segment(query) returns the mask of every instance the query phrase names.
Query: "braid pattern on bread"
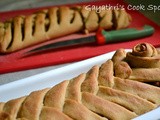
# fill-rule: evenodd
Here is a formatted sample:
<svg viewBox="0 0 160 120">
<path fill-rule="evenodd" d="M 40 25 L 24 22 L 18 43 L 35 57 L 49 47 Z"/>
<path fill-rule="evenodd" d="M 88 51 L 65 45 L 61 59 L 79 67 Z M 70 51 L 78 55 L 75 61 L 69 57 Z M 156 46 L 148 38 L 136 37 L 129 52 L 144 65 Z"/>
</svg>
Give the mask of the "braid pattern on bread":
<svg viewBox="0 0 160 120">
<path fill-rule="evenodd" d="M 36 44 L 43 42 L 47 40 L 52 39 L 79 32 L 85 31 L 86 33 L 95 31 L 100 27 L 110 30 L 111 29 L 121 29 L 125 28 L 130 25 L 131 19 L 131 18 L 129 14 L 124 10 L 103 10 L 102 12 L 98 13 L 94 10 L 90 11 L 85 9 L 85 6 L 77 6 L 73 7 L 62 6 L 58 7 L 54 7 L 47 9 L 45 9 L 27 16 L 17 16 L 9 20 L 0 23 L 0 52 L 3 53 L 8 53 L 16 51 L 27 47 Z"/>
<path fill-rule="evenodd" d="M 144 83 L 114 76 L 114 64 L 113 60 L 107 60 L 106 62 L 99 66 L 97 65 L 93 66 L 87 73 L 83 73 L 74 78 L 70 80 L 66 80 L 50 88 L 42 89 L 44 90 L 35 91 L 26 96 L 9 101 L 5 103 L 0 103 L 0 120 L 108 120 L 106 119 L 115 120 L 129 120 L 147 112 L 155 108 L 160 105 L 160 88 Z M 114 60 L 116 60 L 115 56 Z"/>
</svg>

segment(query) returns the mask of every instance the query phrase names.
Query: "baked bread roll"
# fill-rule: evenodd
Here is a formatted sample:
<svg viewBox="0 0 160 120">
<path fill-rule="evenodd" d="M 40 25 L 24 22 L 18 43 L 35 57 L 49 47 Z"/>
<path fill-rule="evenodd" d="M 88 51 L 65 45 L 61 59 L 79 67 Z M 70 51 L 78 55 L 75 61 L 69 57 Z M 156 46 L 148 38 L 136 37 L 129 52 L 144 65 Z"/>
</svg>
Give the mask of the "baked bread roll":
<svg viewBox="0 0 160 120">
<path fill-rule="evenodd" d="M 148 43 L 141 43 L 134 46 L 131 52 L 125 52 L 125 50 L 124 49 L 120 49 L 116 51 L 112 58 L 112 59 L 114 63 L 114 75 L 117 77 L 134 80 L 149 83 L 156 83 L 159 87 L 160 77 L 160 54 L 158 50 L 152 45 Z"/>
<path fill-rule="evenodd" d="M 147 112 L 155 108 L 160 105 L 160 88 L 144 83 L 139 82 L 126 79 L 119 78 L 114 76 L 114 63 L 112 60 L 108 60 L 100 66 L 97 65 L 93 66 L 87 73 L 83 73 L 74 78 L 70 80 L 66 80 L 50 88 L 42 89 L 44 90 L 35 91 L 26 96 L 19 98 L 11 100 L 5 103 L 0 103 L 0 119 L 3 120 L 70 120 L 74 119 L 79 120 L 105 120 L 109 119 L 114 120 L 129 120 Z"/>
<path fill-rule="evenodd" d="M 86 33 L 95 31 L 100 27 L 104 28 L 105 29 L 120 29 L 125 28 L 130 25 L 131 18 L 129 14 L 124 10 L 118 9 L 120 10 L 102 10 L 102 12 L 98 13 L 94 10 L 87 10 L 84 5 L 83 7 L 79 6 L 72 7 L 63 6 L 59 7 L 55 7 L 43 10 L 40 11 L 27 16 L 17 16 L 9 20 L 0 23 L 0 53 L 8 53 L 16 51 L 38 43 L 43 42 L 47 40 L 52 39 L 79 32 L 85 31 Z"/>
<path fill-rule="evenodd" d="M 158 53 L 157 49 L 152 45 L 148 43 L 143 43 L 139 44 L 134 47 L 133 46 L 132 52 L 128 52 L 126 58 L 131 67 L 138 68 L 155 68 L 160 67 L 160 55 Z"/>
</svg>

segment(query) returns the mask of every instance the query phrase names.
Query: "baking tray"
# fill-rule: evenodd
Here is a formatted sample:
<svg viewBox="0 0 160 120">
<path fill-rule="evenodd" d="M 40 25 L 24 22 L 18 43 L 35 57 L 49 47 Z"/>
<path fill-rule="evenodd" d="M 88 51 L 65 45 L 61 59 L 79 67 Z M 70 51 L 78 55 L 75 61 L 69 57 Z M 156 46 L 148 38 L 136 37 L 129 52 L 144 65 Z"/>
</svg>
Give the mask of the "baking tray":
<svg viewBox="0 0 160 120">
<path fill-rule="evenodd" d="M 92 67 L 95 65 L 99 65 L 103 63 L 107 60 L 111 58 L 115 52 L 116 51 L 114 51 L 94 57 L 78 62 L 72 64 L 56 69 L 52 70 L 39 74 L 33 76 L 18 80 L 17 81 L 6 84 L 0 86 L 0 100 L 1 102 L 5 102 L 9 100 L 27 95 L 33 91 L 38 90 L 45 88 L 51 87 L 65 80 L 68 80 L 82 73 L 86 72 Z M 134 119 L 135 120 L 159 120 L 160 118 L 160 114 L 159 116 L 160 110 L 160 106 L 159 108 L 140 116 Z M 132 51 L 128 49 L 127 49 L 126 51 Z"/>
</svg>

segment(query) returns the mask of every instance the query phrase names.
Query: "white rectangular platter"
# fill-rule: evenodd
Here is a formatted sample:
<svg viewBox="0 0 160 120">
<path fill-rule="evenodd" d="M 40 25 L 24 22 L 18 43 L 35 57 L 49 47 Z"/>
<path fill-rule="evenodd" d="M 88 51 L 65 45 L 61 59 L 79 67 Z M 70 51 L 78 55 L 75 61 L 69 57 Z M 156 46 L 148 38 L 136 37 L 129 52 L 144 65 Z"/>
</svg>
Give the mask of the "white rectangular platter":
<svg viewBox="0 0 160 120">
<path fill-rule="evenodd" d="M 36 75 L 13 82 L 3 85 L 0 86 L 0 102 L 5 102 L 9 100 L 27 95 L 33 91 L 45 88 L 51 87 L 65 80 L 71 79 L 72 78 L 80 74 L 88 71 L 92 66 L 101 64 L 112 57 L 115 51 L 108 53 L 95 57 L 85 60 L 75 63 L 56 69 L 49 71 Z M 136 118 L 133 120 L 160 120 L 160 107 L 150 112 Z"/>
</svg>

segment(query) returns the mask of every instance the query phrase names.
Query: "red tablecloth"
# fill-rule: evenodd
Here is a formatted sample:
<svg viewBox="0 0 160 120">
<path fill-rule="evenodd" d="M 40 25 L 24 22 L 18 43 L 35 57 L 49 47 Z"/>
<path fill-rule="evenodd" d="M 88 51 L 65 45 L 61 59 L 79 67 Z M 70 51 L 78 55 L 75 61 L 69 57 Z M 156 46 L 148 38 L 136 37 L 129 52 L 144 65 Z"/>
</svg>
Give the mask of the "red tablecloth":
<svg viewBox="0 0 160 120">
<path fill-rule="evenodd" d="M 153 26 L 155 28 L 155 32 L 152 36 L 127 42 L 116 43 L 112 44 L 107 44 L 102 46 L 90 45 L 69 48 L 67 49 L 61 49 L 44 53 L 42 54 L 35 55 L 21 58 L 21 55 L 28 50 L 34 48 L 32 47 L 10 54 L 6 55 L 0 55 L 0 74 L 4 73 L 17 71 L 42 67 L 46 66 L 53 65 L 61 64 L 70 62 L 82 60 L 88 58 L 102 54 L 115 50 L 119 48 L 131 48 L 135 45 L 139 43 L 146 42 L 153 44 L 156 47 L 160 46 L 160 27 L 150 20 L 145 17 L 144 15 L 137 11 L 134 11 L 128 10 L 133 19 L 132 24 L 128 27 L 141 27 L 145 25 L 146 24 Z M 43 8 L 37 8 L 39 9 L 20 10 L 16 11 L 12 11 L 0 13 L 0 15 L 1 21 L 19 14 L 23 14 L 27 15 L 37 10 L 41 9 Z M 127 6 L 128 5 L 122 2 L 124 1 L 118 0 L 107 0 L 109 1 L 104 0 L 106 1 L 101 1 L 93 3 L 84 3 L 87 4 L 106 5 L 108 4 L 113 5 L 117 5 L 117 2 L 119 5 L 123 5 Z M 78 34 L 75 34 L 77 35 L 73 35 L 67 36 L 68 38 L 78 36 L 78 37 L 82 35 Z M 57 39 L 58 40 L 67 39 L 65 38 L 66 37 Z M 51 41 L 42 44 L 50 43 L 52 40 Z"/>
</svg>

